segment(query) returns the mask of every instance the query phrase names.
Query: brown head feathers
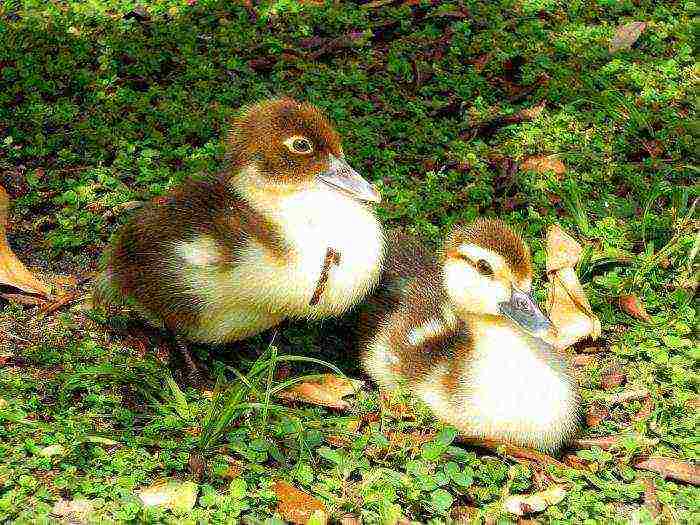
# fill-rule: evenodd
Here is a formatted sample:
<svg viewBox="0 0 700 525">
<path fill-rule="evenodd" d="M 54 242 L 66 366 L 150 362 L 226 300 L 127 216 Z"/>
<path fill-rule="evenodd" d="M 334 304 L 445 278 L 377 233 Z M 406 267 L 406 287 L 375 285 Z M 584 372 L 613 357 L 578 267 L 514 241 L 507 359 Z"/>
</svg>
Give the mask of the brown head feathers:
<svg viewBox="0 0 700 525">
<path fill-rule="evenodd" d="M 343 157 L 340 137 L 322 112 L 311 104 L 299 102 L 290 98 L 279 98 L 262 101 L 244 108 L 243 112 L 233 123 L 233 127 L 228 136 L 228 154 L 233 172 L 252 165 L 269 177 L 280 182 L 289 183 L 302 182 L 313 179 L 316 175 L 329 168 L 329 155 L 339 158 Z"/>
<path fill-rule="evenodd" d="M 448 254 L 457 250 L 461 245 L 472 244 L 491 251 L 499 255 L 505 260 L 514 276 L 519 279 L 527 279 L 532 277 L 532 264 L 528 247 L 521 237 L 517 234 L 503 221 L 496 219 L 479 219 L 466 226 L 453 228 L 444 243 L 443 253 Z"/>
</svg>

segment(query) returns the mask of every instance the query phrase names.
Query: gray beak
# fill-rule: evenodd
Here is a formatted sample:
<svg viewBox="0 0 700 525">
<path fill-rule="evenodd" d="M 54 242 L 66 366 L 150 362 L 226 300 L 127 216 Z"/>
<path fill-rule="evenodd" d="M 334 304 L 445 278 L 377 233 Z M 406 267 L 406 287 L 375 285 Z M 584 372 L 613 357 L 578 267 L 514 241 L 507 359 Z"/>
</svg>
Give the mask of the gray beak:
<svg viewBox="0 0 700 525">
<path fill-rule="evenodd" d="M 381 201 L 381 197 L 378 191 L 358 173 L 344 160 L 338 158 L 331 154 L 329 157 L 330 163 L 329 169 L 317 176 L 320 180 L 337 190 L 343 191 L 356 199 L 363 201 L 379 203 Z"/>
<path fill-rule="evenodd" d="M 536 336 L 540 335 L 551 328 L 553 325 L 547 316 L 541 311 L 534 298 L 529 294 L 513 286 L 510 301 L 499 303 L 500 312 L 530 334 Z"/>
</svg>

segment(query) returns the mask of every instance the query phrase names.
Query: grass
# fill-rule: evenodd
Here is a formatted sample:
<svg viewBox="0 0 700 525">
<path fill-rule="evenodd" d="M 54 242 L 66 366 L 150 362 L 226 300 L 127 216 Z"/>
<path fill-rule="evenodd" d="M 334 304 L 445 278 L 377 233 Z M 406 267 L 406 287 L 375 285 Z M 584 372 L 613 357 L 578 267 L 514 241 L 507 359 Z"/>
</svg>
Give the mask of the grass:
<svg viewBox="0 0 700 525">
<path fill-rule="evenodd" d="M 635 418 L 644 407 L 640 399 L 609 406 L 610 416 L 581 436 L 630 435 L 618 449 L 579 451 L 590 470 L 557 472 L 567 491 L 567 499 L 536 516 L 539 521 L 558 523 L 699 522 L 698 488 L 633 468 L 633 459 L 647 453 L 697 461 L 698 313 L 692 283 L 697 281 L 697 262 L 689 259 L 697 238 L 697 123 L 692 123 L 695 45 L 690 25 L 696 2 L 503 0 L 393 3 L 378 7 L 352 3 L 279 1 L 246 7 L 223 1 L 153 0 L 144 11 L 130 0 L 50 1 L 0 1 L 0 182 L 13 199 L 10 241 L 17 254 L 46 280 L 87 291 L 90 285 L 69 280 L 88 278 L 113 229 L 128 215 L 119 212 L 128 201 L 156 198 L 187 176 L 224 167 L 223 142 L 228 120 L 242 104 L 275 94 L 288 94 L 320 105 L 338 125 L 351 164 L 378 185 L 383 193 L 382 219 L 436 243 L 454 222 L 495 214 L 520 228 L 530 243 L 539 277 L 544 272 L 544 230 L 556 221 L 586 244 L 588 257 L 579 269 L 593 308 L 603 322 L 601 350 L 580 372 L 586 409 L 625 389 L 648 388 L 653 406 L 648 417 Z M 333 363 L 350 376 L 361 374 L 345 333 L 334 324 L 281 327 L 287 342 L 274 358 L 267 334 L 251 341 L 249 350 L 198 348 L 199 356 L 233 379 L 211 399 L 203 391 L 179 388 L 162 361 L 159 340 L 140 334 L 127 312 L 109 320 L 80 302 L 47 316 L 15 303 L 2 303 L 0 323 L 0 521 L 46 523 L 57 499 L 92 499 L 97 519 L 145 522 L 263 522 L 275 514 L 274 479 L 284 479 L 324 501 L 334 519 L 349 511 L 370 523 L 394 523 L 400 518 L 443 524 L 457 505 L 477 507 L 477 519 L 515 520 L 501 509 L 502 494 L 537 491 L 543 475 L 536 468 L 455 444 L 454 435 L 406 398 L 416 418 L 408 418 L 380 403 L 374 386 L 360 391 L 346 413 L 305 406 L 275 410 L 273 370 L 286 354 L 300 354 Z M 191 478 L 190 456 L 203 451 L 208 458 L 194 510 L 188 517 L 141 507 L 135 490 L 161 477 Z M 633 48 L 610 55 L 608 46 L 617 26 L 638 19 L 648 26 Z M 546 107 L 534 120 L 509 124 L 485 136 L 469 132 L 497 116 L 508 116 L 543 102 Z M 618 310 L 616 296 L 633 292 L 642 299 L 653 321 L 645 324 Z M 563 176 L 517 169 L 529 156 L 554 156 L 566 165 Z M 611 366 L 625 371 L 626 384 L 611 391 L 601 390 L 601 379 Z M 655 519 L 643 499 L 647 477 L 655 488 L 663 513 Z M 47 457 L 40 450 L 58 443 L 65 452 Z M 291 374 L 320 371 L 309 362 Z"/>
</svg>

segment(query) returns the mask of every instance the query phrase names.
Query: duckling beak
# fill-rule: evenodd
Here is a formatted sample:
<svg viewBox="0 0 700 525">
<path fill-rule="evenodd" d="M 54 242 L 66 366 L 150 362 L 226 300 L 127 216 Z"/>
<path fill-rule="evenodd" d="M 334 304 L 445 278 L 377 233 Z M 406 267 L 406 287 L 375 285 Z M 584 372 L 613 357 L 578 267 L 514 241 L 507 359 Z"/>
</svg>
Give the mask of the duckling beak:
<svg viewBox="0 0 700 525">
<path fill-rule="evenodd" d="M 330 165 L 328 170 L 318 175 L 318 179 L 337 190 L 342 191 L 359 200 L 363 201 L 379 203 L 381 199 L 379 192 L 347 163 L 344 159 L 340 159 L 331 154 L 329 158 Z"/>
<path fill-rule="evenodd" d="M 511 297 L 509 301 L 499 303 L 499 309 L 501 313 L 529 333 L 538 337 L 553 327 L 551 321 L 541 310 L 537 304 L 533 296 L 513 286 Z"/>
</svg>

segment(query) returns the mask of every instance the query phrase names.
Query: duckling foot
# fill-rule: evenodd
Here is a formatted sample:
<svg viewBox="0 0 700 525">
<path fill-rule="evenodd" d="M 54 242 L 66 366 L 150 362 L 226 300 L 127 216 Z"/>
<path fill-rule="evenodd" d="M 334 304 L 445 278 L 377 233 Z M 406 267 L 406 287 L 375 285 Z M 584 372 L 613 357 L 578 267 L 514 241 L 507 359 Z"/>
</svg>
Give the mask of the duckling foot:
<svg viewBox="0 0 700 525">
<path fill-rule="evenodd" d="M 209 374 L 208 368 L 203 364 L 196 361 L 192 356 L 186 343 L 180 338 L 175 335 L 174 340 L 176 348 L 183 358 L 185 362 L 188 371 L 187 382 L 195 388 L 208 388 L 213 382 Z"/>
</svg>

